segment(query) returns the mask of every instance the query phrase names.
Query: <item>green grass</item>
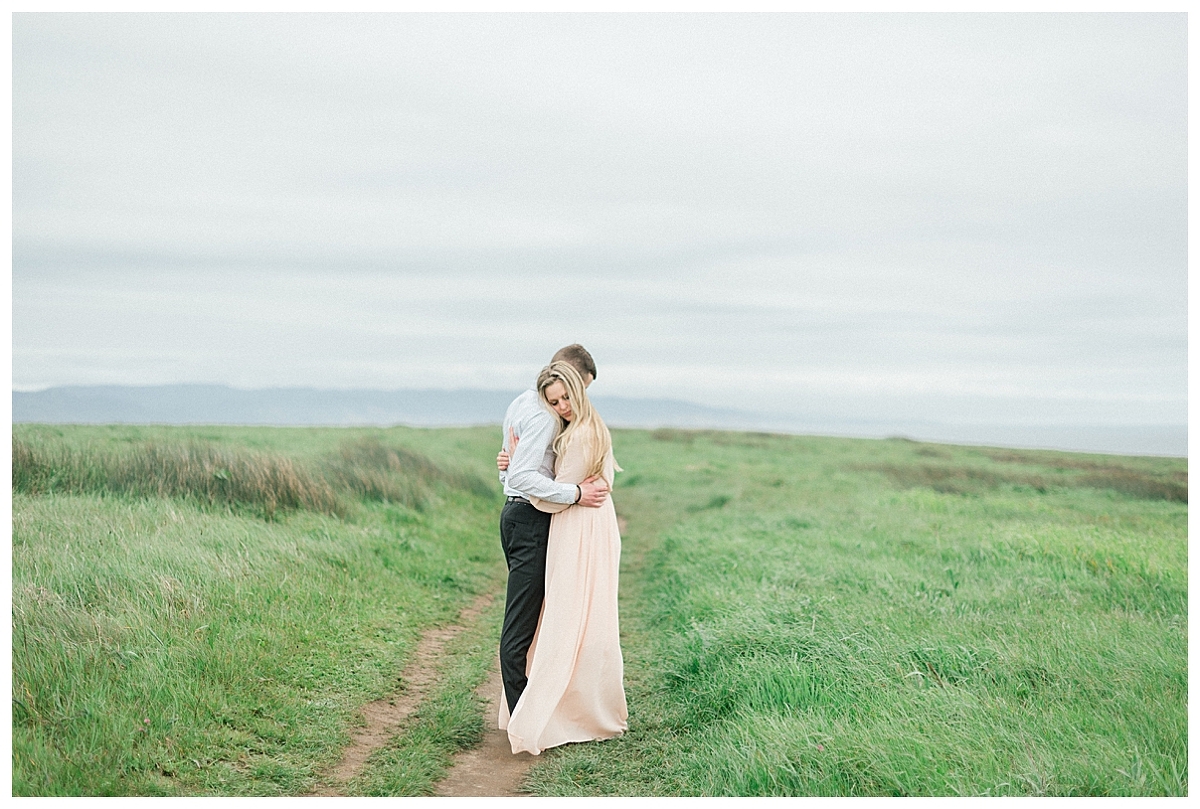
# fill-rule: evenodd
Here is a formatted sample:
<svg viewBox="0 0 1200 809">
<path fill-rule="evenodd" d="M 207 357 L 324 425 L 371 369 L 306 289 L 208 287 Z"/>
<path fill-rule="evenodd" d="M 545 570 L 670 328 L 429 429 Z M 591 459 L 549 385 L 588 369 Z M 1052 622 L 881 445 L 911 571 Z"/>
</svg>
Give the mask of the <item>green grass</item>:
<svg viewBox="0 0 1200 809">
<path fill-rule="evenodd" d="M 553 748 L 532 769 L 527 787 L 543 795 L 1183 795 L 1187 794 L 1187 461 L 740 433 L 618 430 L 616 506 L 629 525 L 623 535 L 621 614 L 631 731 L 614 741 Z M 363 704 L 389 693 L 423 630 L 450 623 L 477 594 L 501 589 L 504 573 L 497 535 L 496 429 L 420 430 L 14 426 L 13 565 L 13 782 L 16 795 L 303 795 L 338 760 Z M 428 795 L 457 750 L 474 744 L 485 726 L 476 688 L 495 653 L 501 602 L 449 645 L 437 685 L 402 732 L 376 753 L 346 791 L 355 795 Z"/>
<path fill-rule="evenodd" d="M 439 779 L 450 765 L 454 752 L 474 746 L 481 740 L 485 729 L 484 702 L 475 692 L 496 657 L 504 606 L 502 594 L 492 604 L 477 624 L 468 628 L 451 642 L 441 669 L 436 690 L 418 709 L 406 732 L 393 738 L 390 743 L 372 755 L 363 771 L 349 786 L 346 794 L 367 796 L 420 795 L 427 791 L 428 785 Z"/>
<path fill-rule="evenodd" d="M 620 740 L 553 750 L 531 775 L 534 791 L 548 795 L 1182 795 L 1187 793 L 1186 461 L 925 445 L 902 442 L 665 431 L 616 433 L 614 450 L 625 469 L 613 497 L 627 524 L 622 585 L 622 617 L 631 731 Z"/>
<path fill-rule="evenodd" d="M 390 431 L 14 427 L 15 438 L 28 450 L 23 481 L 14 462 L 13 535 L 13 786 L 16 795 L 281 795 L 303 793 L 339 758 L 361 705 L 396 690 L 398 673 L 423 630 L 451 622 L 476 593 L 495 590 L 504 576 L 494 528 L 500 493 L 481 487 L 492 454 L 493 431 Z M 253 477 L 261 468 L 288 469 L 295 478 L 321 482 L 343 507 L 340 518 L 318 503 L 269 503 L 271 483 L 288 477 Z M 248 463 L 223 465 L 241 498 L 209 497 L 202 461 L 216 457 L 249 459 Z M 159 462 L 200 486 L 152 490 L 154 467 L 136 458 L 146 446 L 160 447 Z M 429 792 L 444 758 L 407 787 L 414 793 Z M 462 443 L 475 447 L 475 467 L 459 462 Z M 476 669 L 495 651 L 477 649 Z"/>
<path fill-rule="evenodd" d="M 347 438 L 333 453 L 298 461 L 289 456 L 191 436 L 166 439 L 140 438 L 136 432 L 109 430 L 84 443 L 64 441 L 45 430 L 28 430 L 28 437 L 13 435 L 13 490 L 30 494 L 73 493 L 123 494 L 146 497 L 181 498 L 202 506 L 221 506 L 254 512 L 272 520 L 278 511 L 303 509 L 345 517 L 358 499 L 400 504 L 421 510 L 433 497 L 432 486 L 439 483 L 487 497 L 495 487 L 480 475 L 447 468 L 424 455 L 400 446 L 386 446 L 377 433 Z M 112 440 L 125 432 L 124 440 Z"/>
</svg>

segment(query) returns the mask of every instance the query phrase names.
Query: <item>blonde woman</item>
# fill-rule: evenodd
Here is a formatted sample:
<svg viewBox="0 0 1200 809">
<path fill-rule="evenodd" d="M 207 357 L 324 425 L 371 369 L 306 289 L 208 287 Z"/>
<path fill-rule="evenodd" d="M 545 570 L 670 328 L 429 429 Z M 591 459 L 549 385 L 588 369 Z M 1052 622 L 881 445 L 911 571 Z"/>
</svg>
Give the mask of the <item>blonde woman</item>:
<svg viewBox="0 0 1200 809">
<path fill-rule="evenodd" d="M 611 497 L 596 509 L 529 498 L 536 509 L 552 514 L 547 548 L 544 604 L 527 660 L 527 684 L 511 713 L 502 693 L 499 726 L 507 731 L 513 752 L 540 754 L 541 750 L 567 743 L 608 739 L 627 730 L 627 708 L 623 685 L 623 662 L 619 641 L 617 597 L 620 537 Z M 560 431 L 553 443 L 555 481 L 575 485 L 597 475 L 611 487 L 616 470 L 609 430 L 589 401 L 583 379 L 569 362 L 554 362 L 541 371 L 536 385 L 542 404 L 558 418 Z M 502 452 L 497 464 L 505 468 L 507 461 Z M 515 439 L 508 450 L 515 452 Z"/>
</svg>

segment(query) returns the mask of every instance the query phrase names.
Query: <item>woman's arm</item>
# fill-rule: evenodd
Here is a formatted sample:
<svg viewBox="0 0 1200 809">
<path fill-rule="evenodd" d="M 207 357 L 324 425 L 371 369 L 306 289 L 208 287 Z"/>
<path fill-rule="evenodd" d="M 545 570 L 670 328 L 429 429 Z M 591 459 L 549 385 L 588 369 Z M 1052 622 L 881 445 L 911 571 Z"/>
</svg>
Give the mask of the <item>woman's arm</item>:
<svg viewBox="0 0 1200 809">
<path fill-rule="evenodd" d="M 543 500 L 535 497 L 530 497 L 529 499 L 532 505 L 537 509 L 546 513 L 554 514 L 571 507 L 574 504 L 561 504 Z M 577 494 L 575 498 L 577 503 L 580 492 L 578 485 L 576 485 Z"/>
<path fill-rule="evenodd" d="M 547 513 L 556 513 L 565 509 L 578 502 L 582 494 L 579 484 L 586 482 L 588 478 L 587 473 L 591 442 L 586 436 L 576 435 L 569 442 L 562 456 L 556 459 L 555 470 L 555 481 L 561 483 L 574 484 L 576 488 L 575 503 L 569 504 L 561 504 L 531 499 L 535 507 Z"/>
</svg>

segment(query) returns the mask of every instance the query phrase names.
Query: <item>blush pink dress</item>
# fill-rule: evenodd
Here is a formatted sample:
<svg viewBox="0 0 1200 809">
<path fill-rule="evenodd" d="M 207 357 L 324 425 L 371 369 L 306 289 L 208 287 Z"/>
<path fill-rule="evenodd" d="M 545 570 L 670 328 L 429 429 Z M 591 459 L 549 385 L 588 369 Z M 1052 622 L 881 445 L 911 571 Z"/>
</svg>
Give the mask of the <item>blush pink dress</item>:
<svg viewBox="0 0 1200 809">
<path fill-rule="evenodd" d="M 627 706 L 623 685 L 623 658 L 620 650 L 617 600 L 620 551 L 620 535 L 611 495 L 600 508 L 561 505 L 533 499 L 536 508 L 553 513 L 548 539 L 545 600 L 527 663 L 528 684 L 511 715 L 502 688 L 499 713 L 499 728 L 507 731 L 513 753 L 524 751 L 536 755 L 545 749 L 567 743 L 609 739 L 627 730 Z M 586 476 L 587 438 L 573 438 L 555 464 L 556 481 L 579 484 Z M 605 461 L 603 476 L 611 485 L 616 464 L 610 451 Z"/>
</svg>

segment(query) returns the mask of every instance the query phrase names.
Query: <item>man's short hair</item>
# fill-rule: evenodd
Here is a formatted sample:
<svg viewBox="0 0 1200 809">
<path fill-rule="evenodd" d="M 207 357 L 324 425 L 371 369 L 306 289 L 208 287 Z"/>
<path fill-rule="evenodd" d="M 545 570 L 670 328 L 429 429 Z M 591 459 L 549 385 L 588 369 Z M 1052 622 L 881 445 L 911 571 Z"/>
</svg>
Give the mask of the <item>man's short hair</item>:
<svg viewBox="0 0 1200 809">
<path fill-rule="evenodd" d="M 553 356 L 550 362 L 561 361 L 569 363 L 580 373 L 581 377 L 590 374 L 594 381 L 597 377 L 595 362 L 589 352 L 581 344 L 572 344 L 559 349 Z"/>
</svg>

